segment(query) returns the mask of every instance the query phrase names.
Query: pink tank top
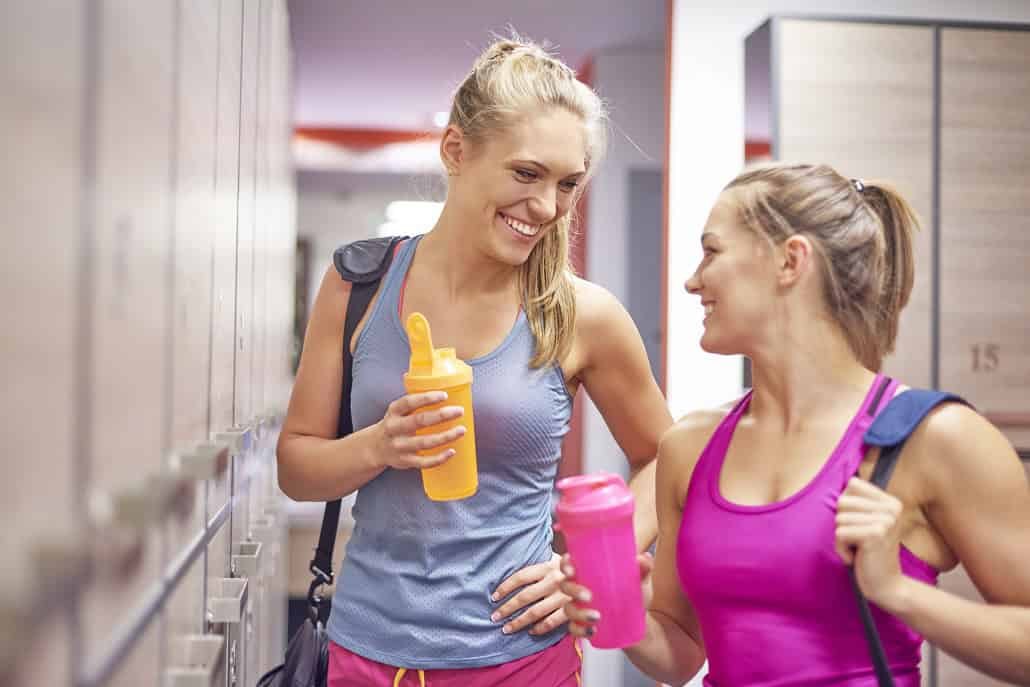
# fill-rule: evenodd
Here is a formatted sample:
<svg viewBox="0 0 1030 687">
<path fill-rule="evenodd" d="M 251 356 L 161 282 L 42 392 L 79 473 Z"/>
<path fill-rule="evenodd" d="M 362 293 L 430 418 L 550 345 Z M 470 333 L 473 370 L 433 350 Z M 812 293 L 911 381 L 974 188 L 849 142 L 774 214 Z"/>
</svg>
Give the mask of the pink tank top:
<svg viewBox="0 0 1030 687">
<path fill-rule="evenodd" d="M 707 651 L 710 671 L 703 683 L 709 687 L 753 687 L 822 686 L 875 687 L 877 683 L 847 569 L 834 549 L 836 501 L 850 478 L 857 470 L 864 451 L 863 436 L 877 413 L 894 396 L 897 381 L 883 388 L 884 378 L 878 375 L 858 412 L 817 476 L 796 494 L 780 502 L 759 506 L 736 505 L 721 497 L 719 476 L 734 429 L 750 403 L 751 393 L 746 394 L 721 423 L 698 460 L 688 490 L 677 545 L 677 568 L 682 587 L 696 610 Z M 893 616 L 871 607 L 897 687 L 919 687 L 922 637 Z M 904 575 L 936 585 L 937 571 L 903 547 L 899 558 Z"/>
</svg>

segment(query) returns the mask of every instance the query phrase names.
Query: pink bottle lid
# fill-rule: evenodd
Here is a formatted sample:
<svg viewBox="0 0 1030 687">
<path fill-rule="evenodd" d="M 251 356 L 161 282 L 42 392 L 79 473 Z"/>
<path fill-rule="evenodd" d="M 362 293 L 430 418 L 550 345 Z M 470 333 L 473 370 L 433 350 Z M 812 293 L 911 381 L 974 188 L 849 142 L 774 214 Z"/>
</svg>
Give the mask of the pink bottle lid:
<svg viewBox="0 0 1030 687">
<path fill-rule="evenodd" d="M 632 517 L 634 509 L 634 500 L 633 495 L 620 475 L 605 472 L 593 474 L 568 477 L 558 481 L 556 487 L 562 495 L 557 507 L 558 521 L 566 527 L 586 527 L 601 525 L 614 520 Z"/>
</svg>

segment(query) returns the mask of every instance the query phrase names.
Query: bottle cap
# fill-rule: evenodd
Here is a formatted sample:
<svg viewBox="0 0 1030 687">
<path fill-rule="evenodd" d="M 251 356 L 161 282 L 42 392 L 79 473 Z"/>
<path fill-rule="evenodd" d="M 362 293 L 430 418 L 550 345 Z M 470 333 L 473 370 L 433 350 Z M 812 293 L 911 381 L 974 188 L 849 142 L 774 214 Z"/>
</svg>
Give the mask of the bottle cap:
<svg viewBox="0 0 1030 687">
<path fill-rule="evenodd" d="M 456 357 L 455 349 L 446 347 L 437 349 L 433 347 L 429 323 L 421 313 L 415 312 L 407 317 L 406 326 L 410 349 L 409 370 L 404 376 L 404 382 L 409 393 L 444 389 L 472 383 L 472 368 Z"/>
<path fill-rule="evenodd" d="M 595 525 L 633 515 L 634 499 L 622 477 L 614 473 L 603 472 L 594 474 L 573 476 L 559 480 L 556 486 L 561 495 L 557 510 L 559 521 L 566 525 Z"/>
</svg>

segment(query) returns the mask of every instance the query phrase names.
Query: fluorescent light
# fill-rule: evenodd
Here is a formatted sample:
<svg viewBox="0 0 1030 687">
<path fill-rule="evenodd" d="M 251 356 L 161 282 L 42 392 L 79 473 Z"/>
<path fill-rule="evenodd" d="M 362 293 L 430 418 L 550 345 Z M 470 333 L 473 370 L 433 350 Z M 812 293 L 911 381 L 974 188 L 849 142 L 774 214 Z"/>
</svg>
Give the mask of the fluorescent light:
<svg viewBox="0 0 1030 687">
<path fill-rule="evenodd" d="M 439 128 L 443 128 L 448 125 L 449 117 L 449 113 L 445 111 L 435 112 L 433 119 L 435 125 Z"/>
<path fill-rule="evenodd" d="M 430 230 L 437 223 L 444 203 L 423 201 L 392 201 L 386 208 L 386 222 L 379 226 L 378 231 L 379 236 L 411 235 L 422 234 Z"/>
<path fill-rule="evenodd" d="M 391 221 L 409 222 L 419 224 L 424 223 L 435 224 L 439 217 L 443 207 L 443 202 L 419 201 L 393 201 L 388 204 L 386 210 L 386 220 Z"/>
<path fill-rule="evenodd" d="M 430 227 L 423 227 L 402 222 L 384 222 L 377 227 L 377 235 L 380 237 L 405 236 L 412 236 L 425 233 Z"/>
</svg>

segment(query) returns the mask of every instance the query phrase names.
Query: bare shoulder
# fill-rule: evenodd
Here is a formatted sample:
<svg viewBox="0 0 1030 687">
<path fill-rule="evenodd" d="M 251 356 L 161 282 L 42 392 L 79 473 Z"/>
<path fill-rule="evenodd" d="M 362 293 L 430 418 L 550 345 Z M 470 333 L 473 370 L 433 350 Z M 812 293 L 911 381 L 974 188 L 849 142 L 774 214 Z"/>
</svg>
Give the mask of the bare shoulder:
<svg viewBox="0 0 1030 687">
<path fill-rule="evenodd" d="M 578 277 L 573 277 L 576 305 L 573 345 L 568 359 L 563 364 L 563 368 L 573 376 L 579 376 L 582 372 L 593 369 L 604 368 L 616 359 L 626 366 L 637 364 L 646 367 L 646 354 L 638 331 L 628 312 L 613 294 L 603 287 Z"/>
<path fill-rule="evenodd" d="M 1001 485 L 1012 480 L 1020 482 L 1026 479 L 1024 469 L 1008 439 L 988 420 L 971 408 L 960 403 L 945 403 L 931 411 L 913 434 L 910 442 L 911 458 L 927 481 L 939 488 L 953 488 L 957 485 Z"/>
<path fill-rule="evenodd" d="M 576 300 L 576 329 L 583 334 L 587 334 L 595 332 L 623 316 L 628 317 L 628 314 L 623 306 L 613 294 L 602 286 L 579 277 L 573 277 Z"/>
<path fill-rule="evenodd" d="M 320 291 L 320 295 L 323 293 L 328 300 L 337 299 L 347 299 L 351 290 L 351 283 L 341 277 L 333 264 L 329 264 L 326 269 L 321 280 Z"/>
<path fill-rule="evenodd" d="M 666 431 L 659 443 L 658 456 L 658 479 L 673 482 L 678 504 L 682 506 L 695 467 L 702 453 L 719 425 L 734 407 L 732 402 L 716 408 L 695 410 L 685 415 Z"/>
</svg>

